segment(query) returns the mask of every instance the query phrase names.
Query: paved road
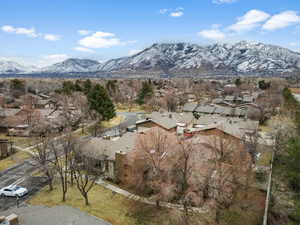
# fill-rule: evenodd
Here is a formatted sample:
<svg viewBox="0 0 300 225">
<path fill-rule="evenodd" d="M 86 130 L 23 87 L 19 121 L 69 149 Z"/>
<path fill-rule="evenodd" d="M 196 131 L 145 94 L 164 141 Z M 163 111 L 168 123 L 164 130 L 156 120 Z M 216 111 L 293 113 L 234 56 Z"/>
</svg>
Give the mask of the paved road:
<svg viewBox="0 0 300 225">
<path fill-rule="evenodd" d="M 21 204 L 31 196 L 34 194 L 44 186 L 46 185 L 45 178 L 37 177 L 32 177 L 30 176 L 34 171 L 38 169 L 38 168 L 34 161 L 29 159 L 29 160 L 24 161 L 17 165 L 4 171 L 0 172 L 0 188 L 13 184 L 20 185 L 25 187 L 29 190 L 29 194 L 25 197 L 20 199 L 19 202 Z M 129 113 L 123 112 L 125 113 L 118 113 L 119 115 L 123 115 L 125 118 L 121 125 L 121 126 L 126 127 L 130 126 L 135 124 L 135 123 L 139 118 L 138 113 Z M 4 197 L 0 199 L 0 212 L 8 209 L 16 205 L 16 198 L 11 198 Z M 118 126 L 106 130 L 108 132 L 114 132 Z M 25 149 L 21 149 L 30 153 L 31 147 Z M 60 139 L 55 137 L 54 142 L 56 139 Z"/>
<path fill-rule="evenodd" d="M 120 112 L 116 114 L 119 115 L 124 116 L 124 120 L 120 125 L 110 128 L 109 128 L 102 133 L 101 136 L 117 136 L 119 133 L 119 127 L 126 128 L 128 127 L 136 124 L 136 120 L 137 121 L 141 119 L 140 116 L 143 113 L 133 112 Z"/>
<path fill-rule="evenodd" d="M 32 177 L 29 175 L 37 169 L 32 160 L 27 160 L 9 169 L 2 172 L 0 172 L 0 188 L 13 184 L 20 185 L 25 187 L 29 190 L 29 194 L 19 199 L 18 203 L 21 204 L 38 191 L 46 184 L 44 178 L 38 177 Z M 0 212 L 1 212 L 17 205 L 17 201 L 16 198 L 10 197 L 0 197 Z"/>
</svg>

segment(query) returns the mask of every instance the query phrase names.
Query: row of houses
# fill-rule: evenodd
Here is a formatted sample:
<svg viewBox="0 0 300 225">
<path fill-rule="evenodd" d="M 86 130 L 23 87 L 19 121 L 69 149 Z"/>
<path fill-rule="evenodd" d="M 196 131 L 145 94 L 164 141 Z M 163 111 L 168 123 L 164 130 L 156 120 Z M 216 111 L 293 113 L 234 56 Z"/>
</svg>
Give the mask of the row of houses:
<svg viewBox="0 0 300 225">
<path fill-rule="evenodd" d="M 213 104 L 204 104 L 190 103 L 186 103 L 181 111 L 188 113 L 193 113 L 199 116 L 204 115 L 217 115 L 229 117 L 247 118 L 247 115 L 250 109 L 256 108 L 258 107 L 254 104 L 245 104 L 237 106 L 229 104 L 225 105 Z"/>
<path fill-rule="evenodd" d="M 213 135 L 216 136 L 224 135 L 240 142 L 246 141 L 246 136 L 253 134 L 258 131 L 258 122 L 239 118 L 231 118 L 220 116 L 214 116 L 208 115 L 195 119 L 192 113 L 166 113 L 154 112 L 147 115 L 143 119 L 136 122 L 135 129 L 125 133 L 120 136 L 110 138 L 92 137 L 85 143 L 83 152 L 86 156 L 91 157 L 96 160 L 95 166 L 97 166 L 106 174 L 107 178 L 114 180 L 120 179 L 119 175 L 124 173 L 122 172 L 124 165 L 123 161 L 126 159 L 126 155 L 131 153 L 135 147 L 138 136 L 142 134 L 146 135 L 150 135 L 152 130 L 160 130 L 178 136 L 189 138 L 199 137 L 199 135 L 204 137 Z"/>
<path fill-rule="evenodd" d="M 42 109 L 32 108 L 27 105 L 24 105 L 20 108 L 0 108 L 0 132 L 12 136 L 23 136 L 23 137 L 39 135 L 44 132 L 49 132 L 53 133 L 61 131 L 67 123 L 71 123 L 79 118 L 80 118 L 80 112 L 75 109 L 70 110 L 69 109 L 67 113 L 64 109 L 59 108 L 55 109 L 51 108 L 44 108 Z M 66 119 L 66 114 L 68 114 L 68 122 Z"/>
</svg>

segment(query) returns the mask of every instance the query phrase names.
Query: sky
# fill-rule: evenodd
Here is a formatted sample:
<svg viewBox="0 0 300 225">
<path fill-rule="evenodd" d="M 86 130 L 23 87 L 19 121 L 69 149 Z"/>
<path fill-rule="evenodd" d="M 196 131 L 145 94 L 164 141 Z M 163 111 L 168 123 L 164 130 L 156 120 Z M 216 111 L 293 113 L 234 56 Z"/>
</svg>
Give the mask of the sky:
<svg viewBox="0 0 300 225">
<path fill-rule="evenodd" d="M 300 52 L 300 0 L 294 0 L 148 0 L 1 0 L 0 5 L 0 59 L 16 61 L 25 64 L 32 64 L 38 66 L 46 66 L 70 58 L 88 58 L 100 61 L 105 61 L 109 59 L 131 55 L 155 43 L 170 42 L 185 42 L 205 45 L 217 42 L 226 43 L 232 43 L 243 40 L 256 41 L 283 46 Z"/>
</svg>

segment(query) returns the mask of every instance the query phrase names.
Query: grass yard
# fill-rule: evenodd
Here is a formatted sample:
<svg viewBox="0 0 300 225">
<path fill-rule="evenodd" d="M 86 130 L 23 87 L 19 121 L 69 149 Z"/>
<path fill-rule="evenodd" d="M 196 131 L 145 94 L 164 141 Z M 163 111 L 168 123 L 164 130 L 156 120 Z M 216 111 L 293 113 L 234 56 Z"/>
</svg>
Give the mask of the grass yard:
<svg viewBox="0 0 300 225">
<path fill-rule="evenodd" d="M 145 110 L 146 109 L 142 106 L 135 104 L 131 107 L 129 105 L 125 104 L 117 104 L 116 107 L 116 111 L 119 112 L 144 112 Z"/>
<path fill-rule="evenodd" d="M 86 127 L 82 128 L 84 129 L 80 128 L 73 132 L 73 135 L 76 137 L 80 137 L 87 136 L 91 134 L 91 127 Z"/>
<path fill-rule="evenodd" d="M 124 117 L 120 115 L 117 115 L 117 116 L 108 121 L 103 121 L 101 124 L 103 128 L 110 128 L 118 125 L 124 121 Z"/>
<path fill-rule="evenodd" d="M 262 152 L 260 157 L 257 162 L 257 165 L 260 166 L 270 166 L 270 164 L 272 157 L 272 152 L 268 151 L 264 152 Z"/>
<path fill-rule="evenodd" d="M 254 225 L 261 224 L 264 211 L 264 206 L 266 194 L 262 192 L 255 188 L 251 188 L 250 190 L 247 190 L 247 195 L 242 191 L 238 191 L 233 204 L 227 209 L 222 210 L 219 217 L 220 221 L 219 225 L 241 225 L 239 224 L 248 225 Z"/>
<path fill-rule="evenodd" d="M 19 151 L 14 154 L 4 159 L 0 160 L 0 171 L 2 171 L 11 167 L 15 165 L 16 164 L 20 163 L 25 160 L 30 158 L 31 157 L 29 153 L 21 151 Z"/>
<path fill-rule="evenodd" d="M 300 88 L 289 88 L 292 93 L 296 94 L 300 94 Z"/>
<path fill-rule="evenodd" d="M 13 141 L 14 145 L 16 145 L 20 147 L 28 147 L 36 143 L 36 139 L 35 138 L 27 137 L 21 137 L 7 136 L 6 134 L 0 133 L 0 139 L 7 139 Z"/>
<path fill-rule="evenodd" d="M 95 185 L 89 194 L 90 206 L 85 206 L 84 201 L 75 185 L 69 188 L 67 195 L 67 201 L 63 203 L 61 200 L 61 194 L 60 187 L 56 184 L 53 191 L 49 192 L 47 186 L 29 201 L 30 204 L 35 205 L 42 205 L 50 207 L 58 205 L 68 205 L 72 207 L 77 208 L 87 213 L 103 219 L 115 225 L 139 225 L 137 224 L 157 225 L 166 224 L 161 222 L 164 221 L 169 217 L 170 210 L 164 209 L 157 209 L 156 207 L 143 204 L 129 199 L 121 195 L 115 193 L 99 185 Z"/>
</svg>

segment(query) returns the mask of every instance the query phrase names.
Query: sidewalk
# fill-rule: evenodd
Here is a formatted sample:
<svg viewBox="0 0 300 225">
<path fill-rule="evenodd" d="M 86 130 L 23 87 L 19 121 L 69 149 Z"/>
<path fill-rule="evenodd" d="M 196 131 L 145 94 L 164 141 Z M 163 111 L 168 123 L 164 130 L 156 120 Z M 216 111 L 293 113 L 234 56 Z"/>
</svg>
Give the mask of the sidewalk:
<svg viewBox="0 0 300 225">
<path fill-rule="evenodd" d="M 141 202 L 147 204 L 152 205 L 156 205 L 156 202 L 149 199 L 150 198 L 141 197 L 137 195 L 131 193 L 114 185 L 108 183 L 100 178 L 100 179 L 96 181 L 96 184 L 100 185 L 110 190 L 126 197 L 133 200 Z M 183 210 L 183 205 L 178 204 L 174 204 L 160 201 L 160 206 L 168 208 Z M 208 213 L 208 209 L 204 208 L 191 207 L 190 209 L 195 212 L 202 213 Z"/>
</svg>

